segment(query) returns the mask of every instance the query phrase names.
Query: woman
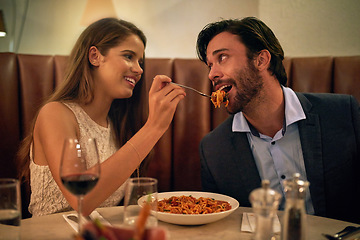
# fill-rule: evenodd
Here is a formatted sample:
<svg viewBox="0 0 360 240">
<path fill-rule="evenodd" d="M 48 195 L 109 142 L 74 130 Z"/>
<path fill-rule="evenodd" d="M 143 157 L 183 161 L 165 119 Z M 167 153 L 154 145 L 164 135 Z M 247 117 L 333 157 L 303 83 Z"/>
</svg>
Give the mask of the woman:
<svg viewBox="0 0 360 240">
<path fill-rule="evenodd" d="M 35 118 L 31 133 L 24 141 L 19 153 L 23 168 L 22 179 L 28 175 L 30 163 L 30 180 L 32 193 L 29 208 L 34 217 L 73 209 L 77 211 L 77 198 L 65 189 L 61 181 L 59 173 L 61 150 L 64 140 L 69 137 L 81 139 L 92 137 L 97 139 L 101 162 L 101 176 L 95 188 L 83 198 L 82 214 L 86 216 L 99 206 L 116 206 L 123 197 L 123 186 L 126 181 L 146 157 L 171 123 L 175 111 L 178 104 L 185 96 L 184 90 L 171 83 L 171 79 L 165 76 L 155 76 L 149 94 L 149 102 L 147 107 L 145 85 L 142 76 L 146 39 L 142 31 L 131 23 L 121 20 L 110 18 L 106 18 L 93 23 L 81 34 L 70 55 L 68 72 L 66 78 L 40 110 Z"/>
</svg>

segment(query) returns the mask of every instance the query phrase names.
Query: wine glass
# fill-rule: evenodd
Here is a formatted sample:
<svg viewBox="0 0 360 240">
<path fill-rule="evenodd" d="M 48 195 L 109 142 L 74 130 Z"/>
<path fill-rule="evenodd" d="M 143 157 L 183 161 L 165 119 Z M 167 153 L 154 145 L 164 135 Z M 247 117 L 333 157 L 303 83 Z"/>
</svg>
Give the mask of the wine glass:
<svg viewBox="0 0 360 240">
<path fill-rule="evenodd" d="M 77 139 L 68 138 L 64 142 L 63 149 L 61 158 L 60 173 L 61 180 L 65 187 L 73 194 L 77 196 L 78 200 L 78 232 L 81 233 L 82 206 L 82 202 L 83 198 L 88 192 L 94 188 L 98 181 L 100 174 L 100 166 L 98 150 L 96 144 L 96 140 L 91 138 L 85 139 L 81 142 Z"/>
</svg>

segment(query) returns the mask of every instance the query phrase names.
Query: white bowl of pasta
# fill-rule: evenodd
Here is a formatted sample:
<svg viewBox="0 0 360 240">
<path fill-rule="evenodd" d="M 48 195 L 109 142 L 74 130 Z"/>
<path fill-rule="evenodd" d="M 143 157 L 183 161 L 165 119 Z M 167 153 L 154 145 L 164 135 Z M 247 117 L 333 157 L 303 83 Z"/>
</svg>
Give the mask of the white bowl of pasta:
<svg viewBox="0 0 360 240">
<path fill-rule="evenodd" d="M 239 206 L 238 201 L 228 196 L 220 194 L 206 192 L 184 191 L 179 191 L 175 192 L 168 192 L 158 193 L 158 211 L 152 211 L 153 214 L 161 221 L 174 224 L 183 225 L 201 225 L 217 221 L 226 217 L 236 210 Z M 139 199 L 138 204 L 141 205 L 144 201 L 144 199 Z"/>
</svg>

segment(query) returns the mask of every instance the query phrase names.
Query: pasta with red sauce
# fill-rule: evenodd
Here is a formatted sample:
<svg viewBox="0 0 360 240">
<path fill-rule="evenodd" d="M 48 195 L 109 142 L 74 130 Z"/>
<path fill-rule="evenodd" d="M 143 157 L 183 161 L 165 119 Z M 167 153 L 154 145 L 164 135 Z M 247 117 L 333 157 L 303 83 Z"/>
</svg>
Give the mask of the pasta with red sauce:
<svg viewBox="0 0 360 240">
<path fill-rule="evenodd" d="M 169 198 L 158 201 L 158 211 L 161 212 L 179 214 L 207 214 L 221 212 L 226 211 L 231 209 L 231 205 L 227 201 L 217 200 L 210 198 L 203 198 L 205 197 L 196 198 L 192 196 L 187 196 L 181 195 L 183 196 L 173 196 Z"/>
<path fill-rule="evenodd" d="M 215 108 L 219 107 L 220 109 L 221 103 L 223 103 L 225 104 L 225 107 L 227 107 L 229 102 L 228 98 L 228 94 L 224 91 L 220 90 L 216 90 L 218 91 L 212 93 L 211 98 L 212 103 L 214 104 Z"/>
</svg>

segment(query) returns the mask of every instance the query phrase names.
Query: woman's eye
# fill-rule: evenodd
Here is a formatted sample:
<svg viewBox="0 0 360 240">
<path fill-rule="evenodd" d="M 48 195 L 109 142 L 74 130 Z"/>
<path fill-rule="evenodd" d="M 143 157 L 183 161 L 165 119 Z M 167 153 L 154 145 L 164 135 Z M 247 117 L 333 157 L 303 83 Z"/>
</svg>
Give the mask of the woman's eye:
<svg viewBox="0 0 360 240">
<path fill-rule="evenodd" d="M 132 59 L 132 55 L 125 55 L 125 59 L 126 58 L 130 60 Z"/>
</svg>

